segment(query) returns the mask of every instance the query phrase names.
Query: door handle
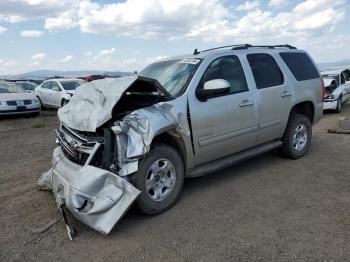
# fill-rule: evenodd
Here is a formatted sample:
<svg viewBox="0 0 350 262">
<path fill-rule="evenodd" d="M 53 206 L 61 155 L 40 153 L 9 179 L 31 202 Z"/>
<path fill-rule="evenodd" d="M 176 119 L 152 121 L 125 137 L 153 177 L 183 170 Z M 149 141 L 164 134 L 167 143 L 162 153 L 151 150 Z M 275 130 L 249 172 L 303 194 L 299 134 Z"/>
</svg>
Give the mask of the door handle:
<svg viewBox="0 0 350 262">
<path fill-rule="evenodd" d="M 291 93 L 285 90 L 285 92 L 284 90 L 281 94 L 281 97 L 286 97 L 291 96 Z"/>
<path fill-rule="evenodd" d="M 251 106 L 255 104 L 254 101 L 250 101 L 247 99 L 243 100 L 239 105 L 241 107 Z"/>
</svg>

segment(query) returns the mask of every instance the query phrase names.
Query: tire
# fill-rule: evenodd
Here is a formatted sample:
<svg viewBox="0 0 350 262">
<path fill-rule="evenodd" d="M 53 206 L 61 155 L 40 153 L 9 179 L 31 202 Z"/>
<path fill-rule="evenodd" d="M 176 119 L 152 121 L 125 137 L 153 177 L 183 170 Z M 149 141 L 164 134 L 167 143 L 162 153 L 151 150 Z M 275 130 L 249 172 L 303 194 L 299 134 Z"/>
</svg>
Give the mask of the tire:
<svg viewBox="0 0 350 262">
<path fill-rule="evenodd" d="M 304 156 L 307 152 L 309 148 L 311 142 L 312 136 L 312 126 L 310 121 L 305 115 L 299 114 L 295 114 L 290 117 L 287 125 L 285 133 L 282 139 L 283 144 L 281 150 L 283 155 L 288 158 L 293 159 L 297 159 Z"/>
<path fill-rule="evenodd" d="M 342 97 L 340 96 L 337 101 L 337 106 L 335 110 L 335 112 L 340 113 L 342 109 Z"/>
<path fill-rule="evenodd" d="M 68 103 L 69 101 L 65 99 L 62 99 L 61 106 L 62 107 Z"/>
<path fill-rule="evenodd" d="M 179 196 L 183 186 L 184 178 L 184 165 L 181 157 L 177 151 L 173 147 L 163 144 L 161 144 L 151 149 L 147 157 L 142 160 L 139 164 L 139 171 L 130 177 L 130 182 L 134 184 L 135 187 L 141 191 L 141 193 L 135 202 L 142 213 L 149 215 L 155 215 L 163 212 L 175 204 Z M 157 173 L 156 170 L 162 170 Z M 146 183 L 148 183 L 148 187 L 146 187 Z M 154 187 L 157 190 L 153 190 Z"/>
</svg>

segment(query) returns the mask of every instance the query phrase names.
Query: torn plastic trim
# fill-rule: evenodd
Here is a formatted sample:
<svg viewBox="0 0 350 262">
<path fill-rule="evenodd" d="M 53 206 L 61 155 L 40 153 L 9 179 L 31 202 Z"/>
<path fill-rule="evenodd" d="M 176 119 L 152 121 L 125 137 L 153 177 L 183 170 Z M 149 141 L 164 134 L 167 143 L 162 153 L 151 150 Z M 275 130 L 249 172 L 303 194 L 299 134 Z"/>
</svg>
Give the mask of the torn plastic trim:
<svg viewBox="0 0 350 262">
<path fill-rule="evenodd" d="M 91 227 L 104 234 L 108 234 L 141 192 L 126 180 L 115 174 L 106 170 L 89 165 L 81 166 L 72 162 L 65 157 L 60 146 L 54 150 L 53 157 L 53 163 L 55 163 L 52 169 L 42 175 L 38 181 L 38 187 L 41 188 L 45 187 L 51 189 L 55 197 L 58 208 L 64 204 L 74 217 Z"/>
</svg>

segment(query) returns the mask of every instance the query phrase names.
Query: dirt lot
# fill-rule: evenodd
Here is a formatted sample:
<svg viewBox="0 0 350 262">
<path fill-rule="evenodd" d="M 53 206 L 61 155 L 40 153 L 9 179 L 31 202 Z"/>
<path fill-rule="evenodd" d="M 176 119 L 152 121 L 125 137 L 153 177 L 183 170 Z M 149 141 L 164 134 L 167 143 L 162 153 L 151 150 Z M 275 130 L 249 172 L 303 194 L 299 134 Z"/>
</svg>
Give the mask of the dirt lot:
<svg viewBox="0 0 350 262">
<path fill-rule="evenodd" d="M 145 260 L 160 261 L 289 261 L 347 261 L 350 256 L 350 135 L 327 134 L 327 128 L 335 127 L 340 116 L 350 116 L 350 105 L 346 105 L 342 114 L 329 113 L 315 126 L 313 141 L 308 156 L 296 161 L 284 159 L 274 152 L 251 160 L 208 176 L 186 180 L 181 200 L 169 211 L 158 216 L 150 217 L 142 215 L 134 208 L 130 210 L 109 236 L 103 236 L 71 218 L 79 233 L 78 237 L 73 241 L 68 240 L 64 224 L 60 221 L 44 234 L 34 235 L 31 230 L 56 218 L 60 219 L 52 196 L 49 192 L 37 191 L 35 187 L 36 180 L 41 173 L 49 169 L 52 151 L 55 146 L 53 129 L 57 126 L 56 111 L 44 111 L 39 118 L 44 126 L 39 128 L 33 128 L 33 118 L 15 118 L 0 120 L 0 261 L 141 261 Z"/>
</svg>

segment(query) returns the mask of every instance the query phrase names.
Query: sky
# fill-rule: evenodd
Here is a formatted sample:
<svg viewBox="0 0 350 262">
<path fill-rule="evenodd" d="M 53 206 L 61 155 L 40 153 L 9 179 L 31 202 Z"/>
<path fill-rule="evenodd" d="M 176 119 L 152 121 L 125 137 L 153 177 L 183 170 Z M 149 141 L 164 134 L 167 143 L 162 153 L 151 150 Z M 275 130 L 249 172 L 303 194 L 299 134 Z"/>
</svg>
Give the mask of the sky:
<svg viewBox="0 0 350 262">
<path fill-rule="evenodd" d="M 204 49 L 223 45 L 247 43 L 254 44 L 283 44 L 287 43 L 308 51 L 317 62 L 332 62 L 350 58 L 350 0 L 254 0 L 248 1 L 216 0 L 105 0 L 101 1 L 93 0 L 0 0 L 0 74 L 14 74 L 43 69 L 56 70 L 92 70 L 139 71 L 148 64 L 163 58 L 184 54 L 192 53 L 195 48 Z"/>
</svg>

